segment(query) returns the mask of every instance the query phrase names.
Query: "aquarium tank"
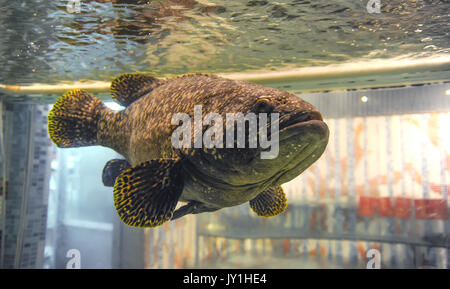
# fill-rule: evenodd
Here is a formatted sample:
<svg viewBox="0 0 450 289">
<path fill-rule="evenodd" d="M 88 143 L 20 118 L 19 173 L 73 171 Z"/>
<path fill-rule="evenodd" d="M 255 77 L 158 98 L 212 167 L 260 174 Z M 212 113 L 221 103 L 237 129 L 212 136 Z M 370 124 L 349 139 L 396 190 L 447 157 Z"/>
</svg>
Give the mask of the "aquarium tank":
<svg viewBox="0 0 450 289">
<path fill-rule="evenodd" d="M 0 268 L 109 268 L 182 269 L 393 268 L 450 268 L 450 133 L 450 6 L 446 0 L 359 0 L 352 1 L 260 0 L 58 0 L 0 1 Z M 288 203 L 282 213 L 272 217 L 259 217 L 249 202 L 184 216 L 155 226 L 142 228 L 125 224 L 116 210 L 115 193 L 126 185 L 107 186 L 103 182 L 105 164 L 112 159 L 123 159 L 122 153 L 103 145 L 64 148 L 57 146 L 48 131 L 60 115 L 54 112 L 62 106 L 58 101 L 66 92 L 81 89 L 104 103 L 112 115 L 119 115 L 129 103 L 115 101 L 110 89 L 112 81 L 125 73 L 136 73 L 161 79 L 172 79 L 189 74 L 216 75 L 223 78 L 284 92 L 315 106 L 329 129 L 328 143 L 323 154 L 304 171 L 281 185 Z M 210 91 L 187 81 L 175 87 L 180 96 L 188 88 L 207 96 Z M 173 90 L 159 98 L 167 104 L 173 101 Z M 132 126 L 116 126 L 116 132 L 128 132 Z M 152 130 L 156 134 L 163 130 L 155 120 Z M 178 209 L 186 203 L 174 200 Z M 245 103 L 247 95 L 243 94 L 239 103 Z M 137 131 L 145 136 L 147 127 Z M 227 171 L 217 172 L 219 180 Z M 138 143 L 132 150 L 143 149 Z M 225 92 L 223 102 L 229 101 Z"/>
</svg>

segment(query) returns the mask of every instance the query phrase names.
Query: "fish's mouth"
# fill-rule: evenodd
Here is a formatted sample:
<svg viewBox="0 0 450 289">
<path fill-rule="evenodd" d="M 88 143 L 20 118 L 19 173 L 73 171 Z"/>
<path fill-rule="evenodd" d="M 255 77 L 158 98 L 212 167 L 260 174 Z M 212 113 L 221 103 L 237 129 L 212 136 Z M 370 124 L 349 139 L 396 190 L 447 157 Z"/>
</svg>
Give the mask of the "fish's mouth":
<svg viewBox="0 0 450 289">
<path fill-rule="evenodd" d="M 259 154 L 263 150 L 259 147 L 253 158 L 244 165 L 240 162 L 236 166 L 232 165 L 215 171 L 215 173 L 204 169 L 206 164 L 209 167 L 218 167 L 218 159 L 205 158 L 204 154 L 200 153 L 196 162 L 188 161 L 186 167 L 189 174 L 195 175 L 195 179 L 212 187 L 218 190 L 227 191 L 241 191 L 243 192 L 254 191 L 287 182 L 297 176 L 318 159 L 325 149 L 328 142 L 329 133 L 328 126 L 323 122 L 321 114 L 316 111 L 306 111 L 280 117 L 279 134 L 278 145 L 279 149 L 279 153 L 277 157 L 273 159 L 262 159 Z M 217 177 L 218 171 L 231 174 L 231 172 L 241 175 L 249 175 L 247 179 L 237 176 Z M 251 170 L 246 170 L 242 167 L 251 168 Z M 228 165 L 230 162 L 223 162 Z"/>
<path fill-rule="evenodd" d="M 280 124 L 281 129 L 279 135 L 280 150 L 279 154 L 280 158 L 278 162 L 279 168 L 278 172 L 269 178 L 268 181 L 278 185 L 289 181 L 299 175 L 317 160 L 323 153 L 327 145 L 329 137 L 329 130 L 320 113 L 316 111 L 309 111 L 307 112 L 296 114 L 286 121 Z"/>
<path fill-rule="evenodd" d="M 312 134 L 317 141 L 321 140 L 328 139 L 329 132 L 328 127 L 324 121 L 320 112 L 316 111 L 303 111 L 298 113 L 292 114 L 280 119 L 279 131 L 280 135 L 280 142 L 294 136 L 299 135 Z"/>
<path fill-rule="evenodd" d="M 306 122 L 313 120 L 323 121 L 322 115 L 317 111 L 300 111 L 302 112 L 293 113 L 283 117 L 280 120 L 280 130 L 282 130 L 291 126 Z"/>
</svg>

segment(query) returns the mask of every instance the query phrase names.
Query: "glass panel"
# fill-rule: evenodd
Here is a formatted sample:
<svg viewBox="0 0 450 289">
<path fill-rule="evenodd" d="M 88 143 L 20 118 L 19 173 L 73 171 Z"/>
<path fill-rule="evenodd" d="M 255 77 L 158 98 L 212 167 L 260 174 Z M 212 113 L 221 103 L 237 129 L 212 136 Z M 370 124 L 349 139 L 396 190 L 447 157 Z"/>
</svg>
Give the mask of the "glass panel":
<svg viewBox="0 0 450 289">
<path fill-rule="evenodd" d="M 450 12 L 448 1 L 356 1 L 248 0 L 244 1 L 196 0 L 145 1 L 137 0 L 12 1 L 0 0 L 0 210 L 0 268 L 450 268 L 449 214 L 450 142 L 448 135 L 450 119 L 450 67 L 448 27 Z M 151 94 L 159 82 L 141 79 L 122 91 L 122 97 L 140 96 L 149 102 L 125 108 L 111 102 L 111 80 L 121 74 L 137 72 L 163 79 L 172 79 L 184 74 L 205 73 L 258 84 L 289 92 L 316 106 L 331 132 L 325 153 L 303 173 L 282 185 L 287 198 L 287 209 L 283 214 L 269 218 L 258 217 L 249 206 L 249 199 L 213 212 L 199 212 L 214 200 L 200 200 L 199 194 L 183 182 L 182 201 L 191 201 L 193 213 L 153 228 L 137 228 L 124 225 L 116 211 L 112 187 L 103 186 L 102 173 L 106 161 L 125 157 L 110 148 L 101 146 L 57 148 L 49 137 L 48 112 L 64 92 L 81 87 L 113 110 L 133 111 L 131 121 L 113 128 L 113 134 L 133 132 L 122 144 L 129 161 L 136 165 L 143 162 L 182 155 L 184 161 L 182 177 L 196 184 L 211 181 L 208 189 L 227 185 L 226 173 L 237 171 L 237 179 L 245 179 L 253 167 L 218 169 L 216 176 L 199 174 L 200 160 L 204 169 L 218 158 L 196 160 L 160 144 L 172 124 L 164 116 L 193 104 L 192 95 L 204 95 L 209 110 L 234 108 L 226 92 L 217 103 L 208 101 L 219 94 L 193 82 Z M 100 107 L 85 105 L 65 116 L 90 123 L 87 127 L 75 121 L 63 129 L 86 132 L 119 123 L 117 115 L 109 110 L 106 118 L 97 118 Z M 137 185 L 146 192 L 168 185 L 168 171 L 160 172 L 153 168 Z M 131 196 L 143 210 L 158 201 L 146 194 Z M 156 118 L 165 101 L 175 110 Z M 252 99 L 253 87 L 240 97 L 240 105 Z M 166 200 L 181 184 L 178 178 L 173 187 L 160 197 Z M 268 95 L 264 92 L 255 103 L 266 103 Z M 189 97 L 184 106 L 176 106 L 176 100 Z M 130 139 L 146 140 L 134 147 Z M 286 174 L 279 165 L 278 178 Z M 231 163 L 249 156 L 226 160 Z M 177 210 L 186 203 L 178 201 Z M 78 104 L 82 97 L 73 97 Z"/>
</svg>

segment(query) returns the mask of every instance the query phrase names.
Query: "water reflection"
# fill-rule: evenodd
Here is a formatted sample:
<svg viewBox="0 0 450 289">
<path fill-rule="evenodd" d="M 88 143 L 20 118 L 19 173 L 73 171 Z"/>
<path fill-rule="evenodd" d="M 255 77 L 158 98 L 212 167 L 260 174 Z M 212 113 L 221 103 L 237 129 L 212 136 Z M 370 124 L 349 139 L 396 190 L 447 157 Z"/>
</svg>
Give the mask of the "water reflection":
<svg viewBox="0 0 450 289">
<path fill-rule="evenodd" d="M 50 21 L 46 15 L 47 13 L 48 1 L 44 1 L 36 3 L 29 1 L 2 1 L 0 3 L 0 28 L 2 32 L 0 39 L 0 83 L 20 83 L 22 79 L 29 79 L 33 78 L 33 74 L 39 69 L 40 73 L 44 74 L 48 73 L 49 69 L 47 62 L 43 59 L 49 51 L 49 35 L 51 35 L 51 30 Z"/>
<path fill-rule="evenodd" d="M 352 61 L 358 59 L 390 58 L 405 55 L 416 57 L 449 53 L 448 35 L 443 28 L 448 25 L 450 8 L 444 1 L 432 0 L 407 0 L 381 1 L 381 14 L 368 13 L 365 0 L 331 2 L 322 0 L 316 1 L 288 0 L 275 2 L 260 0 L 237 1 L 201 0 L 181 0 L 159 1 L 125 0 L 102 1 L 80 0 L 79 13 L 71 13 L 67 7 L 68 1 L 52 1 L 45 0 L 34 3 L 27 1 L 1 1 L 0 27 L 4 33 L 0 43 L 0 62 L 5 68 L 0 71 L 0 82 L 8 84 L 38 82 L 52 82 L 84 79 L 107 80 L 120 73 L 132 71 L 150 72 L 156 75 L 178 74 L 192 72 L 232 72 L 250 70 L 277 70 Z"/>
<path fill-rule="evenodd" d="M 221 13 L 226 11 L 226 7 L 213 5 L 205 5 L 193 0 L 148 1 L 134 0 L 136 1 L 128 0 L 126 1 L 84 1 L 80 9 L 79 17 L 68 23 L 68 26 L 76 31 L 75 33 L 65 33 L 66 37 L 62 36 L 59 39 L 70 44 L 76 44 L 73 37 L 81 36 L 80 31 L 84 34 L 91 35 L 99 34 L 104 35 L 112 34 L 118 39 L 134 41 L 141 43 L 153 42 L 164 38 L 168 29 L 162 26 L 171 21 L 178 23 L 184 21 L 188 21 L 192 19 L 188 12 L 193 9 L 197 15 L 215 13 Z M 56 7 L 64 12 L 67 8 L 65 4 L 61 3 Z M 90 44 L 81 40 L 78 44 L 83 45 Z M 109 10 L 114 13 L 107 13 L 103 10 Z"/>
</svg>

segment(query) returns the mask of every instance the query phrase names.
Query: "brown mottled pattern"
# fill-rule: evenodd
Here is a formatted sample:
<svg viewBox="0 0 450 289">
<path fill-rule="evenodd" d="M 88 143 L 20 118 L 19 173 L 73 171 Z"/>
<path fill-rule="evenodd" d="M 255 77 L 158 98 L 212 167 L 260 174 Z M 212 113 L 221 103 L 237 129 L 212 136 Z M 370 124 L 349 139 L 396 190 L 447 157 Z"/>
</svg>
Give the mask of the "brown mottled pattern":
<svg viewBox="0 0 450 289">
<path fill-rule="evenodd" d="M 229 80 L 215 76 L 199 75 L 188 75 L 177 78 L 161 81 L 159 85 L 133 103 L 124 110 L 119 112 L 107 111 L 98 124 L 98 143 L 114 149 L 125 157 L 133 166 L 154 159 L 183 157 L 185 185 L 180 201 L 199 201 L 213 208 L 218 208 L 236 205 L 250 200 L 273 185 L 279 185 L 281 180 L 288 181 L 299 174 L 321 155 L 328 139 L 327 132 L 317 146 L 311 147 L 305 154 L 312 154 L 316 151 L 318 156 L 302 165 L 290 166 L 288 175 L 286 169 L 279 171 L 289 159 L 286 152 L 284 157 L 274 161 L 256 162 L 256 149 L 185 149 L 179 152 L 171 145 L 171 135 L 176 126 L 171 125 L 171 119 L 174 113 L 185 113 L 190 115 L 193 123 L 194 105 L 202 105 L 203 118 L 209 112 L 219 113 L 225 121 L 225 113 L 241 113 L 258 112 L 258 103 L 269 102 L 274 112 L 280 113 L 280 125 L 295 113 L 304 112 L 306 122 L 308 113 L 318 113 L 314 107 L 293 94 L 283 91 L 248 82 Z M 315 130 L 311 125 L 311 131 Z M 257 175 L 262 177 L 258 180 Z"/>
<path fill-rule="evenodd" d="M 171 134 L 176 127 L 171 125 L 171 118 L 174 113 L 188 113 L 193 121 L 194 105 L 203 105 L 203 117 L 210 112 L 218 112 L 225 120 L 225 113 L 241 112 L 245 114 L 251 111 L 258 97 L 263 96 L 277 96 L 285 100 L 285 105 L 278 107 L 278 111 L 282 112 L 284 107 L 289 113 L 292 108 L 290 104 L 292 95 L 286 92 L 247 82 L 229 80 L 215 76 L 197 75 L 187 75 L 167 81 L 130 105 L 126 110 L 116 113 L 107 113 L 105 121 L 106 127 L 100 131 L 99 140 L 102 144 L 111 147 L 125 155 L 133 166 L 150 159 L 175 157 L 177 155 L 171 143 Z M 302 102 L 305 109 L 314 110 L 316 109 L 306 102 Z"/>
</svg>

